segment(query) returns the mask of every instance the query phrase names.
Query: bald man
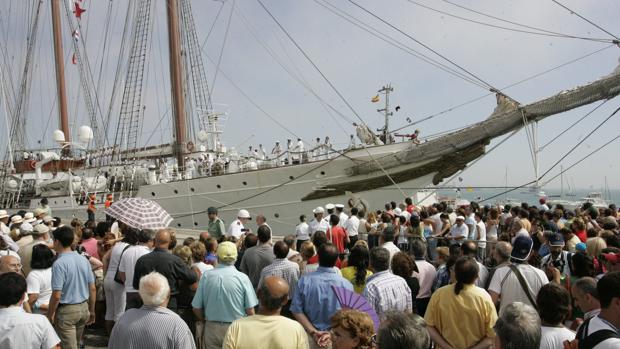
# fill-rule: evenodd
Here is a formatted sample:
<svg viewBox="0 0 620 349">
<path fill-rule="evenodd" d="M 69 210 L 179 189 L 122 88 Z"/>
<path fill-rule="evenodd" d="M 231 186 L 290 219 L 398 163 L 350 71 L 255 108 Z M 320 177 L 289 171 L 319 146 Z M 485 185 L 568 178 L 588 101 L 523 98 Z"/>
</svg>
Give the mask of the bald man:
<svg viewBox="0 0 620 349">
<path fill-rule="evenodd" d="M 170 288 L 170 298 L 167 308 L 178 313 L 177 301 L 176 297 L 179 293 L 178 281 L 181 281 L 191 285 L 192 290 L 197 287 L 197 274 L 193 271 L 178 257 L 170 253 L 168 249 L 171 241 L 171 231 L 168 229 L 164 229 L 157 232 L 154 241 L 154 250 L 138 259 L 136 263 L 134 275 L 132 280 L 134 289 L 139 290 L 139 282 L 141 277 L 155 271 L 163 275 L 168 281 Z"/>
<path fill-rule="evenodd" d="M 12 255 L 8 255 L 0 257 L 0 274 L 11 272 L 22 274 L 21 270 L 22 266 L 21 262 L 20 262 L 19 258 L 16 257 Z"/>
<path fill-rule="evenodd" d="M 297 322 L 280 315 L 281 308 L 288 302 L 289 285 L 284 279 L 274 276 L 267 276 L 263 281 L 258 291 L 259 305 L 259 311 L 257 315 L 238 319 L 231 324 L 225 336 L 222 349 L 255 349 L 257 343 L 266 348 L 288 348 L 305 349 L 309 348 L 307 336 L 302 326 Z"/>
</svg>

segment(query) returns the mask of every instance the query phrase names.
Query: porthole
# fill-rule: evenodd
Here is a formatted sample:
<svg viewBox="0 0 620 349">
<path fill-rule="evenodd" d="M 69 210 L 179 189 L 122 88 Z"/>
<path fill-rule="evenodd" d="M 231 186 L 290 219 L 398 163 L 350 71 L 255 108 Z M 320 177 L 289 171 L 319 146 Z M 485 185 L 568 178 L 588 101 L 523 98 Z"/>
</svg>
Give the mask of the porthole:
<svg viewBox="0 0 620 349">
<path fill-rule="evenodd" d="M 247 185 L 247 182 L 245 181 L 242 182 L 243 185 Z"/>
<path fill-rule="evenodd" d="M 66 201 L 66 200 L 63 200 L 64 204 L 68 203 Z"/>
<path fill-rule="evenodd" d="M 154 196 L 156 195 L 155 192 L 151 192 L 151 195 Z"/>
<path fill-rule="evenodd" d="M 275 218 L 279 218 L 279 213 L 275 213 L 274 216 Z"/>
<path fill-rule="evenodd" d="M 176 224 L 178 225 L 176 226 L 181 227 L 181 224 L 179 223 Z"/>
<path fill-rule="evenodd" d="M 320 172 L 321 175 L 325 175 L 325 172 L 323 171 Z"/>
<path fill-rule="evenodd" d="M 174 192 L 174 194 L 178 194 L 178 190 L 175 189 Z"/>
<path fill-rule="evenodd" d="M 190 188 L 191 193 L 192 192 L 195 192 L 195 188 Z"/>
<path fill-rule="evenodd" d="M 221 189 L 221 185 L 219 184 L 218 184 L 215 186 L 219 189 Z"/>
<path fill-rule="evenodd" d="M 54 204 L 57 204 L 57 201 L 54 201 Z"/>
<path fill-rule="evenodd" d="M 198 226 L 198 222 L 194 222 L 194 226 Z"/>
<path fill-rule="evenodd" d="M 294 180 L 294 176 L 289 176 L 290 181 L 291 180 Z"/>
</svg>

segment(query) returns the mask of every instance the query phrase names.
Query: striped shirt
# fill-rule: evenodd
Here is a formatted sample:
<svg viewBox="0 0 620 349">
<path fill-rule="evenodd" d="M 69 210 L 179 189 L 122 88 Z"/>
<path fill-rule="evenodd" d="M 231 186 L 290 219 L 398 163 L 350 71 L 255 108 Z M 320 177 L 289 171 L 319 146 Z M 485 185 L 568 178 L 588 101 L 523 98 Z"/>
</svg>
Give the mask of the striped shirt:
<svg viewBox="0 0 620 349">
<path fill-rule="evenodd" d="M 164 348 L 195 349 L 195 344 L 191 331 L 184 321 L 176 314 L 165 307 L 145 306 L 138 309 L 129 309 L 122 315 L 114 327 L 109 339 L 108 348 L 111 349 L 119 348 L 126 349 L 153 349 Z"/>
<path fill-rule="evenodd" d="M 388 311 L 405 311 L 412 312 L 412 301 L 411 290 L 404 279 L 386 270 L 387 271 L 378 272 L 367 278 L 366 285 L 363 292 L 364 297 L 366 298 L 381 319 L 384 313 Z"/>
<path fill-rule="evenodd" d="M 258 286 L 259 289 L 262 284 L 265 277 L 271 276 L 275 276 L 280 277 L 288 283 L 289 287 L 289 301 L 293 297 L 296 286 L 300 276 L 300 272 L 299 265 L 286 259 L 275 259 L 273 263 L 267 266 L 261 271 L 260 280 Z"/>
</svg>

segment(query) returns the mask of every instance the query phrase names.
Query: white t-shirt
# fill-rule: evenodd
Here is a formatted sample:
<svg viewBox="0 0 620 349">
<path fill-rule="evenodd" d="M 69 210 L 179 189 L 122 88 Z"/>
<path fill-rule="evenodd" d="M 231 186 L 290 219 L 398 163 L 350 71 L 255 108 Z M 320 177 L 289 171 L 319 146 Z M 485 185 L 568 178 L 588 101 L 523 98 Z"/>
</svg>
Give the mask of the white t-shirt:
<svg viewBox="0 0 620 349">
<path fill-rule="evenodd" d="M 309 226 L 306 222 L 302 222 L 296 226 L 295 233 L 297 240 L 301 240 L 303 241 L 308 240 L 310 239 L 309 230 Z"/>
<path fill-rule="evenodd" d="M 477 234 L 478 232 L 479 236 L 480 237 L 476 236 L 476 239 L 481 241 L 478 242 L 478 247 L 482 248 L 486 248 L 486 232 L 486 227 L 483 221 L 481 220 L 476 224 L 477 228 Z M 484 240 L 485 242 L 480 242 Z"/>
<path fill-rule="evenodd" d="M 357 236 L 358 235 L 359 225 L 359 218 L 356 216 L 352 216 L 346 221 L 345 228 L 349 237 Z"/>
<path fill-rule="evenodd" d="M 604 321 L 598 316 L 594 316 L 589 322 L 588 329 L 588 335 L 600 330 L 606 329 L 608 330 L 617 331 L 617 330 Z M 620 338 L 610 338 L 596 345 L 593 349 L 615 349 L 620 348 Z"/>
<path fill-rule="evenodd" d="M 435 224 L 435 232 L 438 233 L 442 231 L 443 229 L 443 223 L 440 217 L 441 216 L 441 212 L 438 212 L 438 213 L 430 217 L 433 220 Z"/>
<path fill-rule="evenodd" d="M 201 274 L 203 274 L 208 271 L 214 269 L 213 265 L 207 264 L 201 261 L 202 262 L 193 263 L 191 266 L 192 268 L 195 267 L 199 270 Z"/>
<path fill-rule="evenodd" d="M 483 288 L 485 287 L 489 273 L 487 268 L 481 263 L 477 261 L 476 262 L 478 265 L 479 271 L 478 278 L 475 283 L 476 286 Z"/>
<path fill-rule="evenodd" d="M 49 304 L 52 292 L 52 287 L 51 283 L 52 275 L 52 267 L 45 269 L 32 269 L 29 273 L 26 279 L 27 283 L 27 294 L 38 294 L 38 298 L 36 302 L 36 306 L 39 307 L 44 304 L 46 305 Z"/>
<path fill-rule="evenodd" d="M 469 238 L 468 237 L 469 229 L 464 223 L 460 226 L 456 224 L 452 225 L 450 232 L 450 235 L 455 238 L 458 237 L 462 237 L 465 239 Z"/>
<path fill-rule="evenodd" d="M 339 215 L 339 221 L 338 225 L 346 229 L 346 223 L 348 219 L 349 218 L 347 214 L 343 212 L 342 211 Z"/>
<path fill-rule="evenodd" d="M 530 305 L 532 305 L 518 280 L 517 276 L 510 270 L 509 266 L 504 266 L 497 269 L 496 270 L 490 283 L 488 290 L 499 294 L 501 299 L 500 305 L 500 309 L 514 302 L 521 302 Z M 531 296 L 535 300 L 540 289 L 549 282 L 545 273 L 541 270 L 530 265 L 522 264 L 516 264 L 517 267 L 526 281 L 529 287 Z"/>
<path fill-rule="evenodd" d="M 125 292 L 137 292 L 139 291 L 133 288 L 133 278 L 136 264 L 138 259 L 142 256 L 151 252 L 146 246 L 139 245 L 135 245 L 128 248 L 123 255 L 119 267 L 119 272 L 125 272 Z"/>
<path fill-rule="evenodd" d="M 129 245 L 125 242 L 121 241 L 116 243 L 112 249 L 109 262 L 107 271 L 104 279 L 113 280 L 118 269 L 119 265 L 120 257 L 124 248 Z M 125 257 L 123 253 L 123 260 Z"/>
<path fill-rule="evenodd" d="M 553 327 L 541 326 L 541 338 L 540 349 L 550 349 L 563 348 L 563 342 L 566 340 L 572 341 L 571 340 L 575 339 L 575 333 L 564 327 Z"/>
</svg>

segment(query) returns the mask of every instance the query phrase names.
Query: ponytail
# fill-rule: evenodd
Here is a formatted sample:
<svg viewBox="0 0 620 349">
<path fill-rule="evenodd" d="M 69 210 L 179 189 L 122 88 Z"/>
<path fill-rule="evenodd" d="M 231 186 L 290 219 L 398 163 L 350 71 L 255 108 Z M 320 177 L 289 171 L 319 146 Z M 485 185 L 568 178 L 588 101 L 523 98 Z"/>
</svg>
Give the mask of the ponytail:
<svg viewBox="0 0 620 349">
<path fill-rule="evenodd" d="M 457 281 L 455 285 L 454 290 L 456 295 L 459 295 L 460 291 L 464 288 L 464 284 L 462 282 L 458 281 Z"/>
</svg>

